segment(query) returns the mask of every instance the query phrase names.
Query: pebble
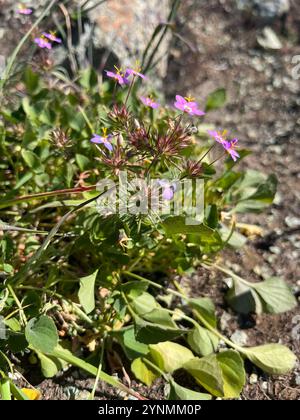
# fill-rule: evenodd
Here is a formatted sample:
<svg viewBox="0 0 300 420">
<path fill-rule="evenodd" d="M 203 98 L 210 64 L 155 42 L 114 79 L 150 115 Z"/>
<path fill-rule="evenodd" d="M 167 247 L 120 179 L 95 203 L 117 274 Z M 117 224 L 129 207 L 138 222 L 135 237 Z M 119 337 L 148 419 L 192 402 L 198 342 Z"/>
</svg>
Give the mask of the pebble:
<svg viewBox="0 0 300 420">
<path fill-rule="evenodd" d="M 246 346 L 248 341 L 248 337 L 245 331 L 241 330 L 236 330 L 230 337 L 233 342 L 238 345 L 242 346 Z"/>
<path fill-rule="evenodd" d="M 295 228 L 300 226 L 300 218 L 293 216 L 288 216 L 285 218 L 285 222 L 287 226 L 291 228 Z"/>
<path fill-rule="evenodd" d="M 220 327 L 223 331 L 227 329 L 229 325 L 229 321 L 231 321 L 232 317 L 229 313 L 225 312 L 222 313 L 220 320 Z"/>
<path fill-rule="evenodd" d="M 253 373 L 252 373 L 249 378 L 249 383 L 252 384 L 252 385 L 257 383 L 258 382 L 258 378 L 257 374 Z"/>
</svg>

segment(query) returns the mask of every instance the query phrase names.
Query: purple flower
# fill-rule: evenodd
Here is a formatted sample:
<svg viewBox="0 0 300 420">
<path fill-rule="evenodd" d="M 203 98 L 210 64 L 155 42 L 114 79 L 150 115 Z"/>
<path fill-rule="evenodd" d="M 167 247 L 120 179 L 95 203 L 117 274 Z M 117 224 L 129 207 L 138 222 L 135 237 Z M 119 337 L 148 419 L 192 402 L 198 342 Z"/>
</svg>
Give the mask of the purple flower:
<svg viewBox="0 0 300 420">
<path fill-rule="evenodd" d="M 56 37 L 56 36 L 55 32 L 50 31 L 52 32 L 49 33 L 43 32 L 43 36 L 50 40 L 50 41 L 58 43 L 60 43 L 63 41 L 60 38 Z"/>
<path fill-rule="evenodd" d="M 235 149 L 236 144 L 238 143 L 238 139 L 234 138 L 236 139 L 234 139 L 230 141 L 225 141 L 223 144 L 224 149 L 229 153 L 234 162 L 235 161 L 240 157 L 240 156 L 236 150 Z"/>
<path fill-rule="evenodd" d="M 43 48 L 51 49 L 52 47 L 51 43 L 43 36 L 39 37 L 38 37 L 34 39 L 34 41 L 39 47 L 45 49 Z"/>
<path fill-rule="evenodd" d="M 27 8 L 23 5 L 20 5 L 18 9 L 17 8 L 16 13 L 24 15 L 28 15 L 32 14 L 33 10 L 29 8 Z"/>
<path fill-rule="evenodd" d="M 147 97 L 141 96 L 140 99 L 144 105 L 150 107 L 154 109 L 158 108 L 160 105 L 160 104 L 154 101 L 151 97 Z"/>
<path fill-rule="evenodd" d="M 174 193 L 176 189 L 176 184 L 174 183 L 170 183 L 169 181 L 165 180 L 158 180 L 158 184 L 163 188 L 162 195 L 163 199 L 166 200 L 170 201 L 174 197 Z"/>
<path fill-rule="evenodd" d="M 223 132 L 208 130 L 208 134 L 215 139 L 218 143 L 223 144 L 226 140 L 225 136 L 226 136 L 228 132 L 229 131 L 225 130 Z"/>
<path fill-rule="evenodd" d="M 128 74 L 129 75 L 133 74 L 134 75 L 143 78 L 141 79 L 146 79 L 146 76 L 139 72 L 139 71 L 132 69 L 126 69 L 126 71 Z"/>
<path fill-rule="evenodd" d="M 240 157 L 238 153 L 235 149 L 236 146 L 238 142 L 237 138 L 230 140 L 226 139 L 226 136 L 228 133 L 227 129 L 222 132 L 208 130 L 208 134 L 212 137 L 219 143 L 223 146 L 227 153 L 229 153 L 233 160 L 235 161 Z"/>
<path fill-rule="evenodd" d="M 103 130 L 102 128 L 103 134 L 103 136 L 97 135 L 98 134 L 93 134 L 94 137 L 90 140 L 92 142 L 98 144 L 102 144 L 111 152 L 113 149 L 113 147 L 111 143 L 111 139 L 114 137 L 110 134 L 106 135 L 107 130 L 105 127 Z"/>
<path fill-rule="evenodd" d="M 107 76 L 114 79 L 115 80 L 121 85 L 128 85 L 129 83 L 128 77 L 129 75 L 128 71 L 126 69 L 125 73 L 120 69 L 119 69 L 116 67 L 117 72 L 114 72 L 105 70 Z"/>
<path fill-rule="evenodd" d="M 185 98 L 181 97 L 183 96 L 177 95 L 176 96 L 176 101 L 174 102 L 174 106 L 178 109 L 189 114 L 189 115 L 194 116 L 194 115 L 201 116 L 205 115 L 205 112 L 204 112 L 198 108 L 198 104 L 192 100 L 194 99 L 189 97 Z"/>
</svg>

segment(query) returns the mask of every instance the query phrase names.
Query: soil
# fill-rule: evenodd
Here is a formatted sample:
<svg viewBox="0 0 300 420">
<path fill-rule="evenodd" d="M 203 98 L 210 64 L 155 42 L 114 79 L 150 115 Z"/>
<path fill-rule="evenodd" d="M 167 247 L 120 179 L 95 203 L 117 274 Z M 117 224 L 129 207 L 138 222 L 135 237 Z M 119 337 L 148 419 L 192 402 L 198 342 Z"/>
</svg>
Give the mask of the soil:
<svg viewBox="0 0 300 420">
<path fill-rule="evenodd" d="M 256 224 L 264 230 L 263 236 L 250 241 L 241 251 L 225 251 L 222 257 L 223 262 L 248 280 L 258 281 L 269 275 L 284 277 L 299 300 L 300 290 L 300 269 L 299 265 L 300 245 L 300 186 L 300 177 L 298 172 L 300 153 L 299 143 L 300 129 L 300 80 L 293 79 L 292 57 L 300 54 L 300 10 L 297 0 L 291 1 L 291 9 L 284 26 L 280 20 L 270 23 L 282 41 L 283 47 L 279 50 L 265 50 L 257 44 L 257 37 L 263 28 L 258 21 L 253 21 L 236 10 L 233 0 L 185 0 L 178 15 L 177 30 L 170 52 L 168 75 L 165 85 L 167 97 L 171 99 L 175 93 L 188 94 L 204 100 L 208 93 L 219 87 L 225 87 L 228 95 L 227 105 L 220 111 L 214 111 L 207 116 L 206 122 L 228 128 L 238 137 L 242 146 L 251 149 L 253 153 L 240 166 L 277 174 L 279 187 L 274 206 L 260 215 L 248 215 L 239 221 Z M 269 342 L 285 344 L 299 356 L 300 352 L 300 308 L 284 314 L 241 317 L 229 309 L 224 299 L 225 285 L 222 274 L 199 269 L 196 275 L 180 280 L 182 285 L 189 288 L 192 296 L 211 296 L 216 305 L 222 332 L 230 337 L 236 330 L 246 333 L 247 345 L 256 345 Z M 247 367 L 247 383 L 240 399 L 260 400 L 269 399 L 300 400 L 300 367 L 298 363 L 290 375 L 270 377 L 249 363 Z M 57 378 L 41 381 L 33 378 L 31 383 L 40 389 L 44 399 L 70 399 L 70 387 L 75 386 L 78 391 L 76 398 L 84 398 L 84 394 L 93 387 L 93 379 L 73 368 Z M 149 399 L 164 399 L 164 382 L 158 379 L 150 389 L 132 380 L 131 387 Z M 96 395 L 100 399 L 127 398 L 122 393 L 100 382 Z M 127 384 L 121 371 L 118 376 Z M 192 380 L 186 377 L 183 381 Z"/>
</svg>

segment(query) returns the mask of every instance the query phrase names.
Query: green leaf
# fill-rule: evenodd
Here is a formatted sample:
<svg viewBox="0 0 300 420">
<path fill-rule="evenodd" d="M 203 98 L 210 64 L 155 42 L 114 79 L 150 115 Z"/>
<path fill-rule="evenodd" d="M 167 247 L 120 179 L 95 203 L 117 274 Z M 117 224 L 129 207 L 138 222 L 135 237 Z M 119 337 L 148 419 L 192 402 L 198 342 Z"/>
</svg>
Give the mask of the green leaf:
<svg viewBox="0 0 300 420">
<path fill-rule="evenodd" d="M 163 227 L 168 235 L 181 234 L 190 234 L 199 235 L 205 237 L 213 236 L 215 233 L 215 231 L 209 227 L 202 224 L 198 224 L 192 225 L 186 224 L 184 217 L 180 216 L 174 216 L 166 218 L 163 223 Z"/>
<path fill-rule="evenodd" d="M 259 296 L 257 295 L 255 291 L 243 283 L 237 280 L 233 276 L 233 286 L 229 290 L 226 295 L 226 300 L 232 309 L 239 313 L 244 314 L 254 313 L 255 312 L 259 314 L 262 313 L 262 307 Z"/>
<path fill-rule="evenodd" d="M 149 293 L 147 292 L 143 292 L 143 293 L 136 297 L 132 300 L 131 305 L 135 313 L 142 316 L 143 315 L 147 313 L 153 311 L 151 310 L 156 309 L 160 308 L 160 306 L 157 302 L 155 298 Z"/>
<path fill-rule="evenodd" d="M 154 380 L 159 377 L 159 374 L 146 364 L 142 359 L 143 358 L 136 358 L 131 364 L 131 371 L 134 373 L 135 377 L 146 385 L 151 386 Z"/>
<path fill-rule="evenodd" d="M 206 356 L 216 351 L 218 346 L 219 340 L 215 335 L 205 328 L 204 328 L 199 325 L 187 334 L 187 339 L 188 343 L 192 350 L 196 353 L 201 356 Z"/>
<path fill-rule="evenodd" d="M 93 87 L 97 86 L 98 80 L 97 74 L 93 68 L 91 67 L 86 68 L 88 69 L 83 70 L 80 76 L 79 81 L 80 85 L 84 88 L 88 90 L 92 89 Z"/>
<path fill-rule="evenodd" d="M 233 283 L 233 287 L 228 292 L 226 296 L 227 301 L 232 308 L 238 312 L 246 314 L 251 312 L 255 312 L 259 314 L 263 312 L 270 313 L 281 313 L 293 309 L 297 304 L 297 302 L 286 283 L 280 278 L 272 277 L 262 282 L 254 283 L 244 283 L 242 279 L 232 273 Z"/>
<path fill-rule="evenodd" d="M 192 298 L 188 299 L 188 305 L 193 309 L 200 313 L 205 319 L 209 324 L 215 328 L 217 325 L 217 321 L 215 313 L 215 308 L 214 304 L 210 298 L 206 297 L 202 298 Z"/>
<path fill-rule="evenodd" d="M 134 317 L 135 327 L 136 339 L 141 342 L 147 344 L 154 344 L 165 341 L 171 340 L 177 338 L 186 333 L 186 330 L 178 328 L 169 328 L 163 325 L 156 324 L 148 322 L 137 316 Z"/>
<path fill-rule="evenodd" d="M 58 342 L 58 335 L 56 327 L 54 321 L 47 316 L 43 315 L 39 318 L 32 318 L 27 324 L 25 330 L 25 334 L 26 338 L 30 345 L 34 347 L 34 349 L 45 353 L 50 352 L 55 348 Z"/>
<path fill-rule="evenodd" d="M 7 343 L 9 348 L 13 353 L 17 353 L 25 350 L 28 345 L 28 343 L 24 334 L 22 333 L 14 332 L 10 332 Z"/>
<path fill-rule="evenodd" d="M 209 394 L 197 392 L 181 386 L 177 384 L 174 380 L 170 379 L 170 393 L 168 399 L 169 400 L 211 400 L 212 396 Z"/>
<path fill-rule="evenodd" d="M 143 343 L 136 340 L 135 335 L 134 326 L 130 326 L 129 328 L 115 332 L 113 335 L 117 338 L 125 352 L 127 357 L 131 360 L 145 355 L 149 353 L 149 346 Z"/>
<path fill-rule="evenodd" d="M 201 358 L 195 358 L 189 361 L 183 365 L 183 368 L 193 376 L 200 385 L 201 385 L 213 395 L 219 397 L 223 397 L 223 382 L 222 371 L 220 366 L 215 355 L 211 355 Z"/>
<path fill-rule="evenodd" d="M 225 398 L 238 398 L 245 384 L 246 378 L 243 361 L 239 353 L 233 350 L 219 352 L 216 356 L 219 363 L 222 371 L 223 383 L 223 390 Z"/>
<path fill-rule="evenodd" d="M 51 378 L 55 376 L 58 372 L 60 367 L 61 367 L 55 360 L 55 358 L 49 356 L 45 356 L 44 354 L 40 352 L 36 352 L 41 364 L 41 369 L 44 377 L 47 378 Z"/>
<path fill-rule="evenodd" d="M 24 73 L 24 77 L 23 77 L 26 88 L 28 92 L 32 94 L 36 92 L 39 86 L 39 77 L 38 73 L 33 72 L 31 67 L 27 67 Z"/>
<path fill-rule="evenodd" d="M 90 159 L 85 156 L 85 155 L 80 154 L 76 154 L 75 157 L 76 162 L 80 170 L 80 171 L 84 171 L 88 168 L 90 163 Z"/>
<path fill-rule="evenodd" d="M 149 285 L 150 284 L 146 281 L 130 281 L 126 283 L 121 285 L 122 290 L 127 296 L 129 298 L 133 301 L 144 292 L 148 289 Z"/>
<path fill-rule="evenodd" d="M 226 243 L 229 245 L 234 248 L 241 248 L 246 244 L 247 240 L 247 238 L 239 232 L 235 231 L 231 234 L 231 229 L 230 229 L 226 226 L 222 224 L 220 228 L 219 227 L 219 232 L 223 241 L 229 241 Z M 230 234 L 230 239 L 228 240 L 228 238 Z"/>
<path fill-rule="evenodd" d="M 263 301 L 263 305 L 266 312 L 271 313 L 281 313 L 293 309 L 297 304 L 296 298 L 294 297 L 286 283 L 281 278 L 275 277 L 271 277 L 262 282 L 258 283 L 253 283 L 252 287 L 256 290 L 260 297 Z"/>
<path fill-rule="evenodd" d="M 80 279 L 80 286 L 78 294 L 78 296 L 80 303 L 87 314 L 94 310 L 95 306 L 95 298 L 94 293 L 95 281 L 98 273 L 98 269 L 94 273 L 88 276 L 84 277 Z"/>
<path fill-rule="evenodd" d="M 289 350 L 286 346 L 279 344 L 268 344 L 249 348 L 243 348 L 243 354 L 254 364 L 259 367 L 264 371 L 270 374 L 285 374 L 292 370 L 294 367 L 297 359 L 293 352 Z"/>
<path fill-rule="evenodd" d="M 196 380 L 199 383 L 213 395 L 218 397 L 229 398 L 237 398 L 239 395 L 245 383 L 245 373 L 243 363 L 243 361 L 238 352 L 231 349 L 217 354 L 213 354 L 202 358 L 195 358 L 185 364 L 183 368 L 189 372 Z"/>
<path fill-rule="evenodd" d="M 206 111 L 209 111 L 217 109 L 223 106 L 226 102 L 226 91 L 224 88 L 220 88 L 210 93 L 207 99 L 206 106 Z"/>
<path fill-rule="evenodd" d="M 165 341 L 153 345 L 149 345 L 150 350 L 150 354 L 153 360 L 158 367 L 165 372 L 169 373 L 181 368 L 185 363 L 194 358 L 193 353 L 187 348 L 179 344 L 169 341 Z"/>
<path fill-rule="evenodd" d="M 21 154 L 25 162 L 30 169 L 35 173 L 40 173 L 44 170 L 39 157 L 33 152 L 28 150 L 24 150 L 24 148 L 21 152 Z"/>
<path fill-rule="evenodd" d="M 148 312 L 142 316 L 145 320 L 161 326 L 164 326 L 170 328 L 177 328 L 177 324 L 175 323 L 167 310 L 160 308 L 158 309 L 154 309 L 150 312 Z"/>
<path fill-rule="evenodd" d="M 213 229 L 215 229 L 218 225 L 219 218 L 218 209 L 216 205 L 214 204 L 208 206 L 207 211 L 206 221 L 209 227 Z"/>
</svg>

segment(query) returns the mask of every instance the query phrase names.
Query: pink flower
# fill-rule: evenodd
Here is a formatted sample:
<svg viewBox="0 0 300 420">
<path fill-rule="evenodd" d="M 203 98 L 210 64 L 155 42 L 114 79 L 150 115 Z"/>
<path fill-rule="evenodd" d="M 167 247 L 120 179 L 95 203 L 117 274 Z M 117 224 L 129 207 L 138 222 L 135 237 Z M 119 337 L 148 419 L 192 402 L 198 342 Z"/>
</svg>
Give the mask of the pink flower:
<svg viewBox="0 0 300 420">
<path fill-rule="evenodd" d="M 105 70 L 107 76 L 114 79 L 115 80 L 121 85 L 128 85 L 129 83 L 129 82 L 128 78 L 129 74 L 126 69 L 125 73 L 120 69 L 119 69 L 116 67 L 117 72 L 114 72 Z"/>
<path fill-rule="evenodd" d="M 223 132 L 208 130 L 208 134 L 215 139 L 218 143 L 222 144 L 226 141 L 225 137 L 228 132 L 225 129 Z"/>
<path fill-rule="evenodd" d="M 217 142 L 221 144 L 227 153 L 229 153 L 233 160 L 235 161 L 240 157 L 238 153 L 235 149 L 236 146 L 238 142 L 237 138 L 230 140 L 226 139 L 226 136 L 228 133 L 227 129 L 222 132 L 208 130 L 208 134 L 216 140 Z"/>
<path fill-rule="evenodd" d="M 126 71 L 129 75 L 133 74 L 134 75 L 143 78 L 141 79 L 146 79 L 146 76 L 136 70 L 132 69 L 126 69 Z"/>
<path fill-rule="evenodd" d="M 234 149 L 237 143 L 238 143 L 238 139 L 234 139 L 230 141 L 225 141 L 223 144 L 224 149 L 228 152 L 233 160 L 233 161 L 237 161 L 237 160 L 240 156 L 236 150 Z"/>
<path fill-rule="evenodd" d="M 50 40 L 50 41 L 58 43 L 60 43 L 63 41 L 60 38 L 56 37 L 56 36 L 55 32 L 49 32 L 51 33 L 42 32 L 43 36 Z"/>
<path fill-rule="evenodd" d="M 17 8 L 16 13 L 24 15 L 28 15 L 32 14 L 33 10 L 29 8 L 27 8 L 23 5 L 20 5 L 18 9 Z"/>
<path fill-rule="evenodd" d="M 39 37 L 38 37 L 34 39 L 34 41 L 40 48 L 45 49 L 43 48 L 51 49 L 52 47 L 51 43 L 43 36 Z"/>
<path fill-rule="evenodd" d="M 140 99 L 144 105 L 150 107 L 154 109 L 158 108 L 160 105 L 160 104 L 154 101 L 151 97 L 147 97 L 141 96 Z"/>
<path fill-rule="evenodd" d="M 162 199 L 170 201 L 174 197 L 174 193 L 176 189 L 176 184 L 174 183 L 172 183 L 166 180 L 157 180 L 158 184 L 162 187 L 163 191 L 162 192 Z"/>
<path fill-rule="evenodd" d="M 205 115 L 205 112 L 204 112 L 198 108 L 198 104 L 192 100 L 194 98 L 188 98 L 190 97 L 184 98 L 180 95 L 176 95 L 176 101 L 174 102 L 174 106 L 178 109 L 189 114 L 189 115 L 194 116 L 194 115 L 201 116 Z"/>
<path fill-rule="evenodd" d="M 97 135 L 98 134 L 93 134 L 94 137 L 90 140 L 92 142 L 98 144 L 102 144 L 111 152 L 113 149 L 113 147 L 111 143 L 111 139 L 114 137 L 110 134 L 106 134 L 107 129 L 103 129 L 103 136 Z"/>
</svg>

